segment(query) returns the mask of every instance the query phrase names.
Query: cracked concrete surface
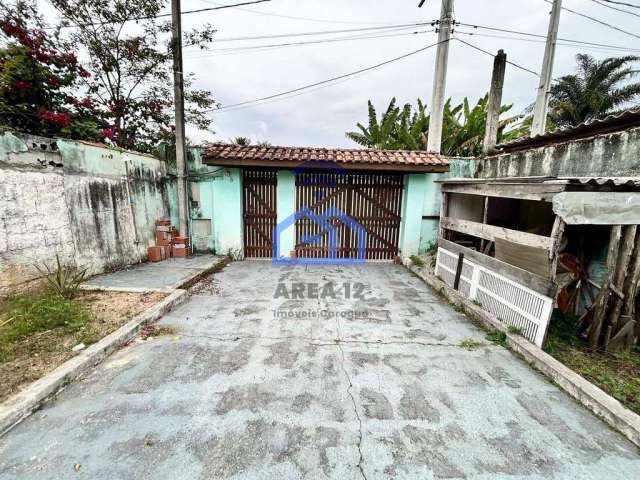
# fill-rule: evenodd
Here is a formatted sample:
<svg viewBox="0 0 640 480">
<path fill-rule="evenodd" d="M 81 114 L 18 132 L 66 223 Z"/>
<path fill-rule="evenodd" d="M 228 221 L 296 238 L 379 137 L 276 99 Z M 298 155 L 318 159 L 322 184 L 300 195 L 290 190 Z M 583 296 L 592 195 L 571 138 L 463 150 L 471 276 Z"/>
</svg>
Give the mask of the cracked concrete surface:
<svg viewBox="0 0 640 480">
<path fill-rule="evenodd" d="M 483 333 L 439 298 L 403 267 L 379 264 L 356 267 L 273 267 L 269 262 L 235 262 L 216 275 L 215 287 L 195 296 L 160 321 L 177 329 L 177 334 L 135 343 L 117 352 L 81 380 L 67 387 L 57 398 L 0 439 L 0 479 L 94 478 L 313 479 L 451 478 L 618 479 L 640 478 L 640 451 L 501 346 L 487 344 Z M 278 282 L 336 282 L 366 283 L 365 299 L 273 299 Z M 277 315 L 324 311 L 368 311 L 368 318 L 283 318 Z M 470 350 L 458 346 L 467 338 L 484 344 Z"/>
</svg>

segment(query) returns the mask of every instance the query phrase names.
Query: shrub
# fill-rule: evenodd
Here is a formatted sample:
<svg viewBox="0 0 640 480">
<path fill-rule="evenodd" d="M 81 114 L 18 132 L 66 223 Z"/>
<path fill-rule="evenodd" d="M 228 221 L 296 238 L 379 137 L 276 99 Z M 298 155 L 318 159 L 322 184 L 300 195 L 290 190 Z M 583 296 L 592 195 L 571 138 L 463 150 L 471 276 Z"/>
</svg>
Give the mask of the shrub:
<svg viewBox="0 0 640 480">
<path fill-rule="evenodd" d="M 55 268 L 51 269 L 48 265 L 44 264 L 42 268 L 36 264 L 35 267 L 41 275 L 43 275 L 51 289 L 60 296 L 66 299 L 71 299 L 75 297 L 79 289 L 80 284 L 86 280 L 86 275 L 87 269 L 81 270 L 71 266 L 65 266 L 61 264 L 59 256 L 56 253 L 56 263 Z"/>
</svg>

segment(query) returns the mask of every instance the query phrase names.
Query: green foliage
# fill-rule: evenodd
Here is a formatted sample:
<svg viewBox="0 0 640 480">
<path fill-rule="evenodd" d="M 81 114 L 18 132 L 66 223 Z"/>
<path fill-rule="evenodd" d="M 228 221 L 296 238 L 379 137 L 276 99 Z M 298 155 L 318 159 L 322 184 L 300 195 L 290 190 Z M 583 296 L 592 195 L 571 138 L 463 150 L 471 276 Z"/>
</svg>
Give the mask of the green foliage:
<svg viewBox="0 0 640 480">
<path fill-rule="evenodd" d="M 640 352 L 636 351 L 620 353 L 609 353 L 590 350 L 585 342 L 576 335 L 578 317 L 571 315 L 565 315 L 555 310 L 550 325 L 544 350 L 570 368 L 611 395 L 636 413 L 640 414 Z"/>
<path fill-rule="evenodd" d="M 347 132 L 346 137 L 366 148 L 418 150 L 426 149 L 428 137 L 429 121 L 426 105 L 418 98 L 416 110 L 408 103 L 402 109 L 397 105 L 394 97 L 380 120 L 371 101 L 368 102 L 368 125 L 357 124 L 358 131 Z M 451 99 L 447 100 L 444 107 L 442 153 L 451 156 L 475 156 L 481 153 L 485 130 L 488 95 L 478 100 L 475 106 L 471 107 L 466 97 L 460 105 L 452 106 Z M 500 121 L 498 136 L 499 141 L 512 139 L 525 133 L 522 128 L 516 128 L 506 132 L 507 127 L 514 127 L 520 116 L 506 118 Z M 512 105 L 506 105 L 501 108 L 501 113 L 506 113 L 511 109 Z"/>
<path fill-rule="evenodd" d="M 56 265 L 52 268 L 45 264 L 41 267 L 37 265 L 34 266 L 38 271 L 44 277 L 52 291 L 61 297 L 67 299 L 72 299 L 78 294 L 79 287 L 86 279 L 86 275 L 87 269 L 80 269 L 70 266 L 65 266 L 61 264 L 59 256 L 56 254 Z"/>
<path fill-rule="evenodd" d="M 63 298 L 55 292 L 49 291 L 39 295 L 22 295 L 10 297 L 2 301 L 0 305 L 0 332 L 0 361 L 10 360 L 14 344 L 24 338 L 37 333 L 56 329 L 60 329 L 66 333 L 79 333 L 91 319 L 92 315 L 82 304 L 76 301 Z"/>
<path fill-rule="evenodd" d="M 497 330 L 493 330 L 487 334 L 485 338 L 495 344 L 503 346 L 506 346 L 506 341 L 507 337 L 505 332 Z"/>
<path fill-rule="evenodd" d="M 587 54 L 577 54 L 576 59 L 578 64 L 577 73 L 564 76 L 555 81 L 551 88 L 550 109 L 549 117 L 552 122 L 559 127 L 565 127 L 577 125 L 585 121 L 603 117 L 636 98 L 640 95 L 640 83 L 627 83 L 638 74 L 638 70 L 631 68 L 630 64 L 640 60 L 637 56 L 610 57 L 599 61 Z"/>
<path fill-rule="evenodd" d="M 464 348 L 468 350 L 473 350 L 478 348 L 483 345 L 482 344 L 481 342 L 476 341 L 472 339 L 466 339 L 460 342 L 460 347 Z"/>
<path fill-rule="evenodd" d="M 507 331 L 511 334 L 518 335 L 522 336 L 522 330 L 520 327 L 512 326 L 508 326 Z"/>
<path fill-rule="evenodd" d="M 231 143 L 235 145 L 243 146 L 247 146 L 251 145 L 252 142 L 250 138 L 241 136 L 238 136 L 231 139 Z"/>
<path fill-rule="evenodd" d="M 60 38 L 57 32 L 47 32 L 34 2 L 20 0 L 13 5 L 7 4 L 0 7 L 0 35 L 6 43 L 0 50 L 0 126 L 36 134 L 91 139 L 98 139 L 99 125 L 93 103 L 89 98 L 77 98 L 79 86 L 88 73 L 79 63 L 72 44 Z"/>
<path fill-rule="evenodd" d="M 419 257 L 415 255 L 410 256 L 410 258 L 411 261 L 414 266 L 421 268 L 424 266 L 424 261 Z"/>
</svg>

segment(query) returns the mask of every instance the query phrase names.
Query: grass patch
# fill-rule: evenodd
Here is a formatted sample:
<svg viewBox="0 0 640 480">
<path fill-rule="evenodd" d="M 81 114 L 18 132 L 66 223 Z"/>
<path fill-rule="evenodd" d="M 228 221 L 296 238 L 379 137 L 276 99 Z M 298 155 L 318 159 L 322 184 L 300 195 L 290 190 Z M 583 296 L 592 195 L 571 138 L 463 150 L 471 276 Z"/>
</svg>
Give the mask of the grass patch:
<svg viewBox="0 0 640 480">
<path fill-rule="evenodd" d="M 11 360 L 15 353 L 15 344 L 28 337 L 41 333 L 54 330 L 60 330 L 67 334 L 76 334 L 79 342 L 85 341 L 83 333 L 84 328 L 93 318 L 92 314 L 86 306 L 75 300 L 66 299 L 49 290 L 36 296 L 24 294 L 6 298 L 0 303 L 0 324 L 4 324 L 0 331 L 0 362 L 5 362 Z"/>
<path fill-rule="evenodd" d="M 482 346 L 482 343 L 474 340 L 472 339 L 466 339 L 462 341 L 459 343 L 460 347 L 464 348 L 468 350 L 473 350 L 478 348 Z"/>
<path fill-rule="evenodd" d="M 85 292 L 80 290 L 73 299 L 65 299 L 51 290 L 38 287 L 31 292 L 0 299 L 0 388 L 0 402 L 17 393 L 20 389 L 50 372 L 77 354 L 72 348 L 82 342 L 87 346 L 100 340 L 126 323 L 133 317 L 167 297 L 164 293 Z"/>
<path fill-rule="evenodd" d="M 639 350 L 618 353 L 595 351 L 589 349 L 585 342 L 576 335 L 576 317 L 555 312 L 548 333 L 547 341 L 544 350 L 565 365 L 615 398 L 628 408 L 640 415 L 640 354 Z"/>
<path fill-rule="evenodd" d="M 413 265 L 419 268 L 421 268 L 425 265 L 423 260 L 419 257 L 415 255 L 410 256 L 410 258 L 412 265 Z"/>
<path fill-rule="evenodd" d="M 507 331 L 511 334 L 522 336 L 523 332 L 521 328 L 520 327 L 512 326 L 508 326 L 507 329 Z"/>
<path fill-rule="evenodd" d="M 495 344 L 503 346 L 506 346 L 506 341 L 507 337 L 505 332 L 498 330 L 493 330 L 488 333 L 485 338 Z"/>
</svg>

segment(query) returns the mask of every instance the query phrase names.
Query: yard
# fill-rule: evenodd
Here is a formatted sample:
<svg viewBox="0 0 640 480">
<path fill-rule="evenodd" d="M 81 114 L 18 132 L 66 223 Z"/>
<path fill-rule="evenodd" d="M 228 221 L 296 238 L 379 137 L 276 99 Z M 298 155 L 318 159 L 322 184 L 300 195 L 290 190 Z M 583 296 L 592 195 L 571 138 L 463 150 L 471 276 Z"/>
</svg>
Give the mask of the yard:
<svg viewBox="0 0 640 480">
<path fill-rule="evenodd" d="M 0 403 L 27 385 L 50 372 L 75 355 L 74 347 L 81 344 L 87 346 L 96 342 L 125 324 L 136 315 L 158 302 L 167 295 L 160 293 L 143 294 L 137 293 L 80 291 L 74 299 L 68 300 L 57 295 L 42 285 L 32 290 L 0 301 L 0 378 L 3 387 L 0 391 Z"/>
<path fill-rule="evenodd" d="M 640 456 L 637 448 L 500 345 L 487 341 L 484 333 L 401 266 L 370 264 L 362 267 L 274 266 L 267 261 L 235 262 L 191 289 L 191 299 L 163 317 L 158 325 L 174 332 L 147 342 L 135 342 L 120 350 L 1 439 L 0 478 L 60 478 L 79 474 L 92 478 L 420 478 L 537 478 L 626 479 L 640 476 Z"/>
</svg>

